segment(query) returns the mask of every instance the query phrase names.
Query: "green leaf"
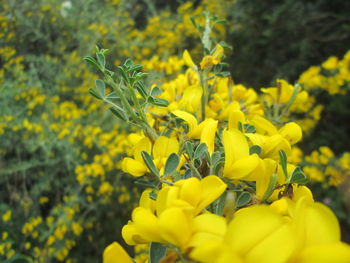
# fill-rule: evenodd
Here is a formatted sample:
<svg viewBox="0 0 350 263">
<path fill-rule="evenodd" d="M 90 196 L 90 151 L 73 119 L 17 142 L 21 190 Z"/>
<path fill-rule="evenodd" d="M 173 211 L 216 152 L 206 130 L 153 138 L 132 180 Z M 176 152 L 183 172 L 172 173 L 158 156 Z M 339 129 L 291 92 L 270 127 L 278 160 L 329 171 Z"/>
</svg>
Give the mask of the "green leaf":
<svg viewBox="0 0 350 263">
<path fill-rule="evenodd" d="M 156 96 L 160 95 L 163 91 L 159 88 L 156 86 L 152 89 L 151 94 L 151 96 Z"/>
<path fill-rule="evenodd" d="M 244 133 L 243 128 L 243 126 L 242 122 L 239 121 L 238 124 L 238 129 L 243 133 Z"/>
<path fill-rule="evenodd" d="M 248 124 L 244 124 L 244 129 L 245 133 L 255 133 L 256 131 L 255 127 L 252 125 Z"/>
<path fill-rule="evenodd" d="M 232 74 L 230 72 L 224 71 L 222 72 L 217 73 L 215 74 L 219 77 L 228 77 Z"/>
<path fill-rule="evenodd" d="M 164 99 L 156 98 L 151 96 L 148 98 L 148 102 L 154 105 L 162 107 L 165 107 L 169 105 L 168 101 Z"/>
<path fill-rule="evenodd" d="M 179 156 L 175 153 L 172 153 L 168 158 L 165 164 L 164 169 L 164 176 L 168 176 L 169 175 L 175 171 L 179 164 L 180 160 Z"/>
<path fill-rule="evenodd" d="M 135 184 L 148 188 L 156 188 L 156 186 L 158 182 L 159 181 L 152 180 L 154 181 L 147 180 L 141 179 L 143 178 L 138 178 L 135 182 Z"/>
<path fill-rule="evenodd" d="M 121 74 L 122 79 L 127 83 L 130 83 L 128 74 L 126 72 L 123 66 L 118 66 L 119 71 Z"/>
<path fill-rule="evenodd" d="M 145 86 L 142 82 L 137 82 L 139 83 L 135 84 L 135 86 L 140 95 L 145 99 L 147 98 L 148 94 L 147 95 L 147 90 Z"/>
<path fill-rule="evenodd" d="M 96 92 L 94 89 L 90 88 L 88 89 L 90 90 L 88 90 L 91 95 L 100 100 L 102 99 Z"/>
<path fill-rule="evenodd" d="M 225 19 L 216 19 L 214 22 L 214 23 L 219 24 L 223 24 L 227 23 L 227 20 Z"/>
<path fill-rule="evenodd" d="M 220 152 L 215 152 L 213 153 L 212 153 L 210 161 L 213 166 L 220 160 L 221 156 Z"/>
<path fill-rule="evenodd" d="M 133 66 L 133 61 L 129 58 L 127 59 L 126 59 L 123 65 L 126 69 L 128 69 Z"/>
<path fill-rule="evenodd" d="M 100 66 L 104 69 L 105 67 L 105 63 L 106 63 L 104 54 L 99 52 L 100 53 L 96 53 L 97 60 Z"/>
<path fill-rule="evenodd" d="M 85 60 L 86 62 L 94 67 L 99 70 L 102 71 L 100 66 L 96 61 L 95 59 L 90 56 L 87 56 L 83 58 L 84 62 Z"/>
<path fill-rule="evenodd" d="M 246 205 L 251 201 L 251 197 L 252 198 L 250 193 L 246 192 L 242 192 L 238 197 L 237 200 L 236 205 L 237 203 L 237 207 L 241 207 Z"/>
<path fill-rule="evenodd" d="M 154 189 L 149 193 L 149 197 L 153 200 L 156 200 L 157 198 L 157 194 Z"/>
<path fill-rule="evenodd" d="M 288 179 L 287 162 L 287 158 L 286 154 L 283 150 L 279 150 L 279 152 L 280 162 L 285 175 L 286 179 Z"/>
<path fill-rule="evenodd" d="M 153 161 L 153 159 L 151 155 L 144 151 L 142 151 L 141 154 L 144 161 L 146 165 L 149 169 L 151 173 L 155 176 L 160 177 L 159 173 Z"/>
<path fill-rule="evenodd" d="M 264 195 L 262 199 L 262 202 L 265 202 L 271 195 L 275 189 L 277 182 L 278 178 L 278 174 L 274 173 L 273 173 L 270 179 L 269 184 L 266 191 L 265 191 Z"/>
<path fill-rule="evenodd" d="M 118 94 L 116 94 L 118 93 L 114 91 L 112 92 L 105 97 L 108 99 L 119 99 L 120 98 Z"/>
<path fill-rule="evenodd" d="M 98 52 L 104 55 L 106 55 L 109 51 L 109 49 L 102 49 Z"/>
<path fill-rule="evenodd" d="M 308 179 L 300 167 L 296 167 L 292 173 L 290 180 L 291 183 L 304 184 L 306 184 L 308 181 Z"/>
<path fill-rule="evenodd" d="M 262 148 L 261 147 L 257 145 L 252 145 L 254 146 L 251 146 L 249 150 L 249 154 L 251 155 L 255 153 L 255 154 L 260 155 L 262 151 Z"/>
<path fill-rule="evenodd" d="M 214 167 L 214 174 L 219 174 L 220 170 L 223 168 L 225 163 L 224 160 L 219 159 L 221 160 L 217 162 Z"/>
<path fill-rule="evenodd" d="M 116 109 L 112 107 L 110 107 L 109 110 L 116 116 L 120 119 L 124 121 L 128 121 L 129 120 L 128 116 L 125 112 L 124 110 L 120 109 Z"/>
<path fill-rule="evenodd" d="M 143 65 L 134 65 L 130 66 L 127 70 L 127 72 L 132 72 L 141 70 L 143 67 Z M 147 73 L 143 73 L 141 74 L 145 74 Z"/>
<path fill-rule="evenodd" d="M 217 203 L 215 209 L 215 214 L 220 215 L 218 216 L 223 216 L 225 204 L 227 193 L 228 192 L 224 192 L 217 201 Z"/>
<path fill-rule="evenodd" d="M 219 44 L 224 48 L 228 49 L 233 50 L 233 47 L 229 44 L 224 41 L 221 41 Z"/>
<path fill-rule="evenodd" d="M 150 249 L 149 253 L 150 263 L 159 263 L 164 256 L 166 255 L 166 251 L 167 249 L 165 245 L 156 242 L 152 242 L 150 245 Z"/>
<path fill-rule="evenodd" d="M 185 147 L 186 151 L 192 161 L 193 158 L 194 150 L 194 144 L 190 141 L 186 141 L 185 143 Z"/>
<path fill-rule="evenodd" d="M 207 150 L 207 147 L 205 143 L 200 143 L 197 147 L 194 153 L 194 159 L 201 159 L 204 155 Z"/>
<path fill-rule="evenodd" d="M 104 81 L 100 79 L 99 79 L 95 81 L 95 85 L 101 97 L 105 97 L 105 91 L 106 89 Z"/>
<path fill-rule="evenodd" d="M 146 77 L 147 75 L 148 77 L 148 73 L 140 72 L 139 72 L 134 76 L 136 81 L 138 81 Z"/>
</svg>

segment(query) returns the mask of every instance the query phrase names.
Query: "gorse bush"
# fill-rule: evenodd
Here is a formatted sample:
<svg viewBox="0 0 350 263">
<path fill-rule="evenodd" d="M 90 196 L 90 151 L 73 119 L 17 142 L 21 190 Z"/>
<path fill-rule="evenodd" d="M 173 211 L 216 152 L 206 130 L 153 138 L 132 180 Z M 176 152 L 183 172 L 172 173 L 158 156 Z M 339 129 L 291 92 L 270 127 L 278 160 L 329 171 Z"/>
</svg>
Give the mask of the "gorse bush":
<svg viewBox="0 0 350 263">
<path fill-rule="evenodd" d="M 338 222 L 329 209 L 313 200 L 311 192 L 305 187 L 306 177 L 316 199 L 331 207 L 339 219 L 344 231 L 350 225 L 347 197 L 349 186 L 349 155 L 340 148 L 327 143 L 328 134 L 317 142 L 316 134 L 329 108 L 324 98 L 335 102 L 349 92 L 349 54 L 339 59 L 332 57 L 319 67 L 312 67 L 301 75 L 296 86 L 280 78 L 259 92 L 236 82 L 231 77 L 229 61 L 235 69 L 240 65 L 230 62 L 232 51 L 227 43 L 235 30 L 224 18 L 231 19 L 234 1 L 190 1 L 181 3 L 154 1 L 72 1 L 42 0 L 38 1 L 4 1 L 0 8 L 0 69 L 0 221 L 0 261 L 9 262 L 99 262 L 105 246 L 116 240 L 139 262 L 165 260 L 172 262 L 191 260 L 215 262 L 209 255 L 218 254 L 221 261 L 260 261 L 259 251 L 265 250 L 266 262 L 273 260 L 270 245 L 259 240 L 275 229 L 279 236 L 271 237 L 271 242 L 286 240 L 286 246 L 276 262 L 299 262 L 315 260 L 314 250 L 324 250 L 323 259 L 329 259 L 331 250 L 342 260 L 348 255 L 348 246 L 340 242 Z M 115 243 L 105 250 L 105 260 L 130 262 L 130 257 Z M 94 69 L 82 62 L 82 57 L 93 52 L 96 45 L 110 50 L 97 49 L 97 57 L 88 58 Z M 319 222 L 302 241 L 303 228 L 309 228 L 312 221 Z M 260 239 L 240 240 L 248 232 Z M 253 223 L 257 218 L 267 218 L 258 224 Z M 244 251 L 254 245 L 251 255 Z M 323 248 L 323 242 L 329 242 L 327 250 Z M 339 134 L 346 131 L 338 128 Z"/>
<path fill-rule="evenodd" d="M 301 86 L 308 88 L 308 83 L 302 81 L 294 87 L 284 80 L 278 80 L 275 87 L 261 89 L 261 95 L 241 85 L 235 85 L 227 72 L 223 71 L 224 48 L 209 37 L 211 30 L 217 19 L 206 14 L 204 25 L 193 24 L 203 33 L 201 40 L 204 46 L 204 57 L 199 63 L 195 63 L 186 49 L 183 55 L 183 60 L 188 69 L 176 78 L 173 85 L 166 84 L 149 88 L 144 83 L 145 73 L 139 71 L 143 67 L 128 60 L 114 72 L 106 67 L 106 49 L 96 50 L 96 59 L 87 56 L 85 60 L 103 74 L 103 79 L 95 80 L 96 89 L 89 90 L 92 95 L 110 105 L 110 110 L 120 119 L 142 129 L 144 134 L 134 134 L 133 156 L 122 159 L 122 170 L 140 179 L 136 181 L 146 187 L 141 196 L 138 207 L 133 210 L 131 220 L 122 228 L 122 236 L 128 245 L 149 244 L 149 262 L 173 261 L 190 262 L 301 262 L 347 262 L 350 258 L 350 246 L 340 241 L 340 228 L 334 213 L 323 204 L 315 202 L 311 191 L 305 185 L 309 180 L 300 167 L 293 164 L 298 156 L 292 156 L 292 147 L 302 139 L 302 129 L 296 122 L 307 123 L 315 101 Z M 118 243 L 114 242 L 106 248 L 103 254 L 104 262 L 132 262 L 132 260 Z M 306 161 L 325 165 L 333 155 L 325 146 L 321 150 L 327 158 L 320 156 L 318 162 L 309 157 Z M 346 55 L 340 66 L 343 70 L 339 77 L 347 79 L 350 72 Z M 330 185 L 339 185 L 344 179 L 334 172 L 324 172 L 331 176 Z M 315 87 L 330 88 L 326 78 Z M 325 62 L 323 66 L 330 70 L 337 66 L 332 64 Z M 340 168 L 346 169 L 348 160 L 344 161 Z M 303 125 L 307 132 L 313 125 Z M 293 114 L 299 114 L 300 118 L 293 118 Z"/>
</svg>

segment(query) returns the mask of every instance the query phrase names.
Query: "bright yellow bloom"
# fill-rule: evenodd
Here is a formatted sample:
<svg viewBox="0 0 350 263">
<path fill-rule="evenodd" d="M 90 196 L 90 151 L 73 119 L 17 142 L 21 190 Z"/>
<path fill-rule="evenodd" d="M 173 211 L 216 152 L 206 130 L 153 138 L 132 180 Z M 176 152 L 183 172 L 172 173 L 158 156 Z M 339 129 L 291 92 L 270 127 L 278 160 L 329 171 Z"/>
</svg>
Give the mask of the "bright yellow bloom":
<svg viewBox="0 0 350 263">
<path fill-rule="evenodd" d="M 200 235 L 193 239 L 191 239 L 193 233 L 197 231 L 193 229 L 193 224 L 192 220 L 225 191 L 226 185 L 216 176 L 208 176 L 201 180 L 193 177 L 177 181 L 174 185 L 164 187 L 158 192 L 156 201 L 149 200 L 149 190 L 142 194 L 140 202 L 140 206 L 134 209 L 132 215 L 132 220 L 128 224 L 123 227 L 122 232 L 123 237 L 128 244 L 133 245 L 141 243 L 157 242 L 173 244 L 181 248 L 188 247 L 191 242 L 196 243 L 201 242 L 206 235 Z M 214 234 L 217 232 L 209 231 L 205 231 Z M 210 217 L 211 222 L 216 221 Z"/>
<path fill-rule="evenodd" d="M 220 63 L 221 61 L 221 59 L 224 53 L 224 49 L 221 45 L 217 44 L 215 48 L 215 50 L 213 54 L 209 56 L 205 56 L 200 63 L 200 68 L 202 69 L 209 68 Z"/>
<path fill-rule="evenodd" d="M 218 121 L 210 118 L 205 120 L 198 125 L 197 120 L 192 114 L 182 111 L 173 111 L 172 113 L 176 116 L 182 119 L 188 124 L 189 130 L 187 135 L 189 138 L 200 139 L 200 143 L 204 143 L 207 145 L 208 151 L 210 154 L 215 151 L 214 150 L 214 144 L 215 134 L 217 129 Z"/>
<path fill-rule="evenodd" d="M 255 145 L 259 145 L 262 149 L 262 157 L 267 158 L 278 159 L 279 157 L 278 150 L 284 150 L 288 157 L 291 152 L 291 146 L 301 140 L 302 136 L 302 131 L 299 125 L 295 123 L 291 122 L 286 124 L 279 130 L 269 121 L 264 118 L 259 116 L 255 116 L 250 122 L 254 125 L 257 133 L 249 133 L 245 134 L 251 141 Z"/>
<path fill-rule="evenodd" d="M 266 94 L 270 95 L 270 104 L 276 103 L 287 104 L 290 100 L 294 91 L 295 88 L 287 82 L 284 80 L 281 79 L 277 80 L 277 87 L 269 88 L 262 88 L 261 91 Z M 293 104 L 298 104 L 307 102 L 308 97 L 308 93 L 305 91 L 303 91 L 298 93 Z"/>
<path fill-rule="evenodd" d="M 275 202 L 271 206 L 263 205 L 259 205 L 253 206 L 239 210 L 234 216 L 233 220 L 229 224 L 226 232 L 222 241 L 215 239 L 206 241 L 192 250 L 190 255 L 192 258 L 201 262 L 229 262 L 252 263 L 260 262 L 265 263 L 310 263 L 327 263 L 331 262 L 344 263 L 349 262 L 350 256 L 350 248 L 347 244 L 340 242 L 340 232 L 339 225 L 335 216 L 331 210 L 322 204 L 314 202 L 310 190 L 304 187 L 295 188 L 293 200 L 285 197 Z"/>
<path fill-rule="evenodd" d="M 225 155 L 225 163 L 223 172 L 224 176 L 230 179 L 239 179 L 252 180 L 252 174 L 257 167 L 260 161 L 259 157 L 255 154 L 249 156 L 249 146 L 247 141 L 244 135 L 240 131 L 236 129 L 229 130 L 231 131 L 225 130 L 223 133 L 223 140 Z"/>
<path fill-rule="evenodd" d="M 154 161 L 154 163 L 159 170 L 162 175 L 162 169 L 168 157 L 172 153 L 177 153 L 179 149 L 179 145 L 177 140 L 173 138 L 169 138 L 164 136 L 160 136 L 155 142 L 152 149 L 152 143 L 146 136 L 138 142 L 135 146 L 134 151 L 134 159 L 127 157 L 123 159 L 122 166 L 123 171 L 128 173 L 134 176 L 141 176 L 145 174 L 148 170 L 148 169 L 142 158 L 141 152 L 144 151 L 151 154 L 151 148 L 152 150 L 152 154 Z"/>
</svg>

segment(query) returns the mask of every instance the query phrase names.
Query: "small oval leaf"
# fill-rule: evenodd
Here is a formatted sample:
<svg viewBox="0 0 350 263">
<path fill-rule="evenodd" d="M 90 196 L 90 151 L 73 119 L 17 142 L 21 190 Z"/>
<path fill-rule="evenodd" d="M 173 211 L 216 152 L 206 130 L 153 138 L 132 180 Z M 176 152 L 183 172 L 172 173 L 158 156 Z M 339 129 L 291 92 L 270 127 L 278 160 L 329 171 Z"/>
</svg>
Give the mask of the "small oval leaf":
<svg viewBox="0 0 350 263">
<path fill-rule="evenodd" d="M 172 153 L 168 158 L 165 164 L 164 169 L 164 176 L 167 176 L 174 172 L 177 168 L 179 164 L 180 160 L 179 156 L 175 153 Z"/>
<path fill-rule="evenodd" d="M 243 192 L 238 196 L 237 201 L 237 207 L 241 207 L 246 205 L 250 202 L 252 197 L 250 196 L 252 195 L 247 192 Z"/>
</svg>

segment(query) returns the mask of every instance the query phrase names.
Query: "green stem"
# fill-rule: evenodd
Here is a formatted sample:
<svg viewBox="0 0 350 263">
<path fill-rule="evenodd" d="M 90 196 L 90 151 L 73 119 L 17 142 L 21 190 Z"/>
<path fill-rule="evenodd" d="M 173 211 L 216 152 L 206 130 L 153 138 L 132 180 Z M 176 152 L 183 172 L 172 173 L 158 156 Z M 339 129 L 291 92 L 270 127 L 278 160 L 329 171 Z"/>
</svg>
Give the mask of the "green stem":
<svg viewBox="0 0 350 263">
<path fill-rule="evenodd" d="M 132 100 L 133 100 L 135 107 L 141 118 L 141 119 L 137 115 L 134 110 L 131 106 L 120 87 L 114 81 L 110 76 L 106 75 L 105 74 L 106 79 L 106 83 L 113 87 L 117 94 L 120 98 L 124 109 L 128 115 L 129 116 L 133 119 L 133 121 L 141 126 L 147 136 L 153 141 L 157 138 L 159 137 L 155 130 L 150 126 L 148 122 L 145 114 L 143 111 L 135 94 L 130 86 L 128 87 L 130 91 Z M 104 100 L 108 103 L 114 106 L 118 106 L 108 100 Z"/>
<path fill-rule="evenodd" d="M 198 73 L 199 75 L 201 88 L 202 88 L 201 106 L 201 111 L 202 117 L 201 115 L 202 121 L 204 121 L 206 117 L 206 112 L 205 114 L 207 102 L 208 98 L 207 97 L 208 90 L 206 79 L 205 81 L 206 76 L 205 71 L 199 71 Z"/>
<path fill-rule="evenodd" d="M 188 163 L 189 165 L 191 170 L 198 179 L 202 179 L 202 176 L 201 175 L 197 169 L 194 165 L 191 159 L 190 161 L 189 159 Z"/>
<path fill-rule="evenodd" d="M 140 121 L 140 120 L 134 111 L 131 107 L 124 94 L 121 89 L 114 81 L 110 76 L 106 75 L 106 81 L 109 85 L 113 87 L 117 94 L 120 98 L 124 108 L 128 115 L 137 123 L 141 122 Z"/>
</svg>

